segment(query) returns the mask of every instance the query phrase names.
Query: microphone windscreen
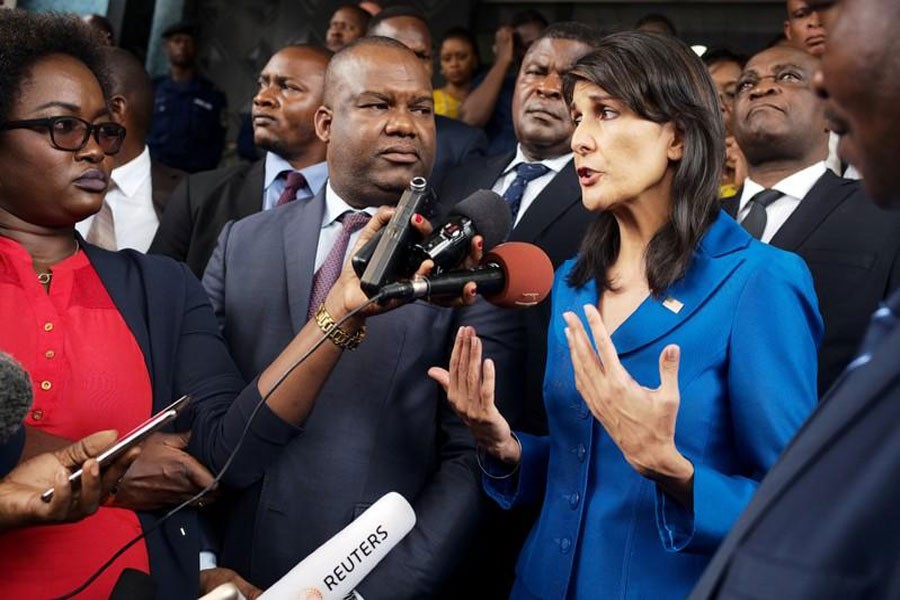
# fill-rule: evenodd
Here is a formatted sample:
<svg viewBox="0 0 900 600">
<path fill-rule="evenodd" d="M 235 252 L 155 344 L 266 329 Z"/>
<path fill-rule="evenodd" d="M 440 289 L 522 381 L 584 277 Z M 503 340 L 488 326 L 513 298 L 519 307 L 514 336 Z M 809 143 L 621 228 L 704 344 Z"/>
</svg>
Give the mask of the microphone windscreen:
<svg viewBox="0 0 900 600">
<path fill-rule="evenodd" d="M 33 394 L 30 376 L 12 357 L 0 351 L 0 444 L 5 443 L 21 426 L 33 402 Z"/>
<path fill-rule="evenodd" d="M 415 525 L 416 517 L 411 505 L 397 492 L 388 492 L 351 523 L 304 559 L 282 578 L 260 596 L 260 600 L 291 600 L 313 598 L 317 600 L 341 600 L 356 587 L 359 583 Z"/>
<path fill-rule="evenodd" d="M 522 242 L 506 242 L 495 247 L 483 257 L 482 264 L 498 264 L 505 274 L 505 284 L 503 289 L 495 294 L 485 295 L 485 299 L 496 305 L 513 308 L 524 308 L 535 305 L 543 301 L 551 291 L 554 273 L 551 261 L 544 251 L 536 245 Z"/>
<path fill-rule="evenodd" d="M 474 228 L 484 239 L 484 248 L 492 248 L 506 240 L 510 232 L 512 219 L 508 204 L 501 196 L 490 190 L 481 189 L 475 192 L 454 206 L 450 213 L 468 217 L 472 221 Z"/>
<path fill-rule="evenodd" d="M 131 568 L 125 568 L 120 575 L 109 597 L 110 600 L 155 600 L 156 594 L 156 584 L 150 575 L 142 571 Z"/>
</svg>

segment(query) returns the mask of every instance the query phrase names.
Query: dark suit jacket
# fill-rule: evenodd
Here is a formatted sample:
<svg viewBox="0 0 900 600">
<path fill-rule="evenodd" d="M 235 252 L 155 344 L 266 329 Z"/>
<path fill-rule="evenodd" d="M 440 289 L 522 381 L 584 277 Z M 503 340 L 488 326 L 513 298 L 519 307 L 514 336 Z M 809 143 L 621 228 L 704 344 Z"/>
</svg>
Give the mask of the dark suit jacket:
<svg viewBox="0 0 900 600">
<path fill-rule="evenodd" d="M 436 135 L 436 143 L 435 160 L 429 182 L 433 189 L 438 189 L 449 171 L 471 158 L 485 156 L 488 145 L 488 140 L 482 129 L 473 127 L 460 121 L 439 115 L 435 115 Z"/>
<path fill-rule="evenodd" d="M 572 161 L 543 189 L 509 236 L 510 241 L 520 241 L 535 244 L 547 253 L 555 269 L 577 253 L 581 239 L 593 216 L 581 204 L 581 193 Z M 542 392 L 550 302 L 546 300 L 542 305 L 518 313 L 527 336 L 524 360 L 525 377 L 519 379 L 522 389 L 510 390 L 509 398 L 499 398 L 502 411 L 515 429 L 537 434 L 545 434 L 547 429 Z M 456 204 L 478 189 L 491 189 L 505 168 L 514 157 L 513 153 L 465 163 L 450 173 L 440 191 L 439 196 L 444 203 Z"/>
<path fill-rule="evenodd" d="M 819 394 L 823 395 L 856 353 L 870 316 L 877 306 L 900 282 L 900 215 L 881 210 L 866 198 L 858 181 L 839 178 L 830 171 L 825 172 L 770 242 L 774 246 L 797 253 L 805 260 L 812 274 L 825 326 L 825 333 L 819 355 Z M 735 216 L 740 198 L 738 194 L 723 202 L 723 207 L 730 215 Z"/>
<path fill-rule="evenodd" d="M 749 600 L 893 600 L 900 597 L 900 461 L 900 362 L 900 329 L 895 329 L 876 349 L 871 361 L 842 376 L 761 484 L 747 509 L 727 536 L 693 592 L 689 600 L 725 599 Z"/>
<path fill-rule="evenodd" d="M 496 394 L 498 407 L 515 430 L 544 435 L 547 431 L 547 419 L 543 397 L 543 384 L 550 310 L 550 298 L 536 307 L 521 311 L 495 309 L 496 321 L 509 323 L 505 343 L 514 356 L 507 358 L 508 369 L 498 364 Z M 484 510 L 488 516 L 479 529 L 479 542 L 455 579 L 455 586 L 444 597 L 504 598 L 508 596 L 519 551 L 540 507 L 518 507 L 513 511 L 504 511 L 491 501 Z M 581 204 L 581 194 L 573 164 L 569 163 L 545 188 L 529 207 L 508 239 L 536 244 L 547 253 L 555 269 L 577 253 L 581 239 L 593 216 Z M 449 173 L 439 194 L 442 202 L 455 204 L 478 189 L 491 189 L 513 157 L 514 152 L 467 163 Z"/>
<path fill-rule="evenodd" d="M 366 600 L 431 598 L 467 550 L 478 517 L 480 489 L 471 436 L 438 393 L 438 387 L 425 375 L 429 366 L 447 364 L 449 347 L 458 326 L 472 319 L 487 336 L 494 327 L 487 313 L 478 321 L 479 304 L 458 312 L 418 301 L 368 320 L 368 335 L 358 349 L 343 354 L 320 394 L 302 432 L 267 472 L 260 487 L 241 496 L 230 513 L 220 561 L 265 589 L 389 490 L 397 491 L 410 501 L 418 517 L 415 528 L 362 583 L 360 591 Z M 325 189 L 311 200 L 295 202 L 225 225 L 203 280 L 239 368 L 248 376 L 268 364 L 307 321 L 315 257 L 325 205 Z"/>
<path fill-rule="evenodd" d="M 189 411 L 177 421 L 177 430 L 193 429 L 189 449 L 215 472 L 220 468 L 235 445 L 249 415 L 260 399 L 255 383 L 246 386 L 229 355 L 202 287 L 183 265 L 161 257 L 146 256 L 135 251 L 108 252 L 80 240 L 90 261 L 141 349 L 145 359 L 153 390 L 153 412 L 157 412 L 185 393 L 193 395 Z M 152 576 L 157 585 L 157 599 L 195 599 L 198 595 L 198 554 L 200 550 L 200 533 L 195 509 L 187 508 L 177 513 L 162 525 L 160 530 L 146 538 Z M 282 421 L 263 405 L 224 482 L 242 488 L 261 477 L 263 468 L 298 430 Z M 137 513 L 144 531 L 152 528 L 166 511 Z"/>
<path fill-rule="evenodd" d="M 157 161 L 151 160 L 151 177 L 152 201 L 157 217 L 161 219 L 170 198 L 179 183 L 187 174 L 183 171 L 167 166 Z"/>
<path fill-rule="evenodd" d="M 166 255 L 186 263 L 197 277 L 201 277 L 214 248 L 221 229 L 228 221 L 242 218 L 261 211 L 265 162 L 261 160 L 255 163 L 194 174 L 185 178 L 172 194 L 161 220 L 159 228 L 148 252 Z"/>
</svg>

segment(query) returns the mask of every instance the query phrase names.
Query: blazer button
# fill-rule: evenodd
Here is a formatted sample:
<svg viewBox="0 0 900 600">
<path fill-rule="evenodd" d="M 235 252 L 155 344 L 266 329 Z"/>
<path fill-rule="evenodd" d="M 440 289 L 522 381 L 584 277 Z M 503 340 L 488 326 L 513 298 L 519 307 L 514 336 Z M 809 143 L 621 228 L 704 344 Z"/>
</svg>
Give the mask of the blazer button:
<svg viewBox="0 0 900 600">
<path fill-rule="evenodd" d="M 579 462 L 584 462 L 586 454 L 585 446 L 581 442 L 575 447 L 570 450 L 577 458 Z"/>
<path fill-rule="evenodd" d="M 566 554 L 570 551 L 571 547 L 571 539 L 565 537 L 560 540 L 560 549 L 561 553 Z"/>
<path fill-rule="evenodd" d="M 580 500 L 580 496 L 578 492 L 574 492 L 574 493 L 570 495 L 569 500 L 570 506 L 573 510 L 577 508 Z"/>
</svg>

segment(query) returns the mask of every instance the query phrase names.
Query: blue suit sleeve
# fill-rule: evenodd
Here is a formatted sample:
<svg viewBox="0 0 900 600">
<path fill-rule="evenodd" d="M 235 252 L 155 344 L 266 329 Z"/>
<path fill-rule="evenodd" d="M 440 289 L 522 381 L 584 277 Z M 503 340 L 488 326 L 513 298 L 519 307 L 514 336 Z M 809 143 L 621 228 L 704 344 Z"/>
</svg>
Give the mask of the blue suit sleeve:
<svg viewBox="0 0 900 600">
<path fill-rule="evenodd" d="M 725 472 L 707 463 L 696 462 L 693 486 L 694 511 L 689 511 L 657 489 L 656 512 L 658 528 L 664 545 L 668 551 L 712 552 L 723 539 L 748 503 L 763 478 L 816 405 L 817 348 L 824 331 L 810 273 L 798 256 L 781 252 L 765 258 L 750 276 L 739 298 L 730 336 L 727 364 L 727 383 L 733 438 L 730 442 L 736 449 L 742 468 L 737 472 Z"/>
</svg>

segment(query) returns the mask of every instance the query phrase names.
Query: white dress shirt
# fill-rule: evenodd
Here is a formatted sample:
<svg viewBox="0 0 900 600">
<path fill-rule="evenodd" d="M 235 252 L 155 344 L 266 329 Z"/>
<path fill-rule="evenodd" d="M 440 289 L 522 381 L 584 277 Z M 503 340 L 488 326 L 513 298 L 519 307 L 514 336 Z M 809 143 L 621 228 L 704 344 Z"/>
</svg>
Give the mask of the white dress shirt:
<svg viewBox="0 0 900 600">
<path fill-rule="evenodd" d="M 796 209 L 813 186 L 825 173 L 827 169 L 825 161 L 821 161 L 791 175 L 775 184 L 772 188 L 784 194 L 767 207 L 766 213 L 767 219 L 765 228 L 761 237 L 761 241 L 768 243 Z M 750 211 L 749 200 L 757 193 L 765 188 L 748 177 L 744 181 L 738 212 L 738 221 L 742 222 Z"/>
<path fill-rule="evenodd" d="M 561 170 L 571 161 L 573 156 L 571 152 L 558 157 L 541 161 L 529 161 L 525 156 L 519 143 L 514 159 L 506 167 L 491 189 L 496 193 L 502 195 L 516 178 L 515 168 L 518 164 L 526 162 L 538 162 L 549 168 L 548 172 L 541 176 L 534 179 L 526 186 L 515 223 L 512 224 L 514 228 L 537 197 Z"/>
<path fill-rule="evenodd" d="M 326 205 L 318 241 L 314 271 L 317 272 L 325 260 L 344 226 L 336 219 L 346 212 L 362 210 L 373 216 L 377 211 L 377 207 L 368 207 L 364 209 L 356 209 L 347 204 L 333 189 L 329 180 L 326 184 L 325 200 Z M 344 260 L 344 264 L 350 255 L 361 233 L 361 229 L 351 234 Z"/>
<path fill-rule="evenodd" d="M 149 151 L 146 146 L 139 156 L 125 164 L 112 170 L 108 189 L 105 198 L 111 209 L 113 216 L 117 249 L 131 248 L 143 252 L 147 251 L 158 228 L 159 222 L 152 200 L 151 164 Z M 94 217 L 93 215 L 76 224 L 76 228 L 83 237 L 87 235 Z"/>
</svg>

